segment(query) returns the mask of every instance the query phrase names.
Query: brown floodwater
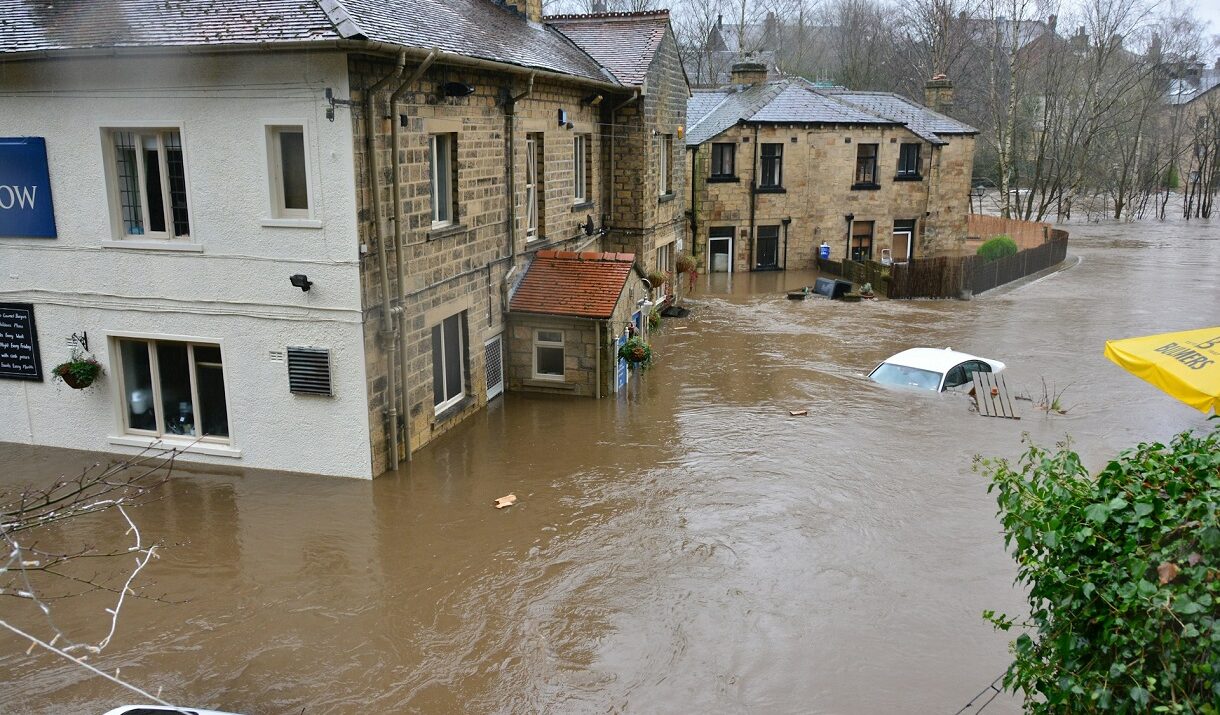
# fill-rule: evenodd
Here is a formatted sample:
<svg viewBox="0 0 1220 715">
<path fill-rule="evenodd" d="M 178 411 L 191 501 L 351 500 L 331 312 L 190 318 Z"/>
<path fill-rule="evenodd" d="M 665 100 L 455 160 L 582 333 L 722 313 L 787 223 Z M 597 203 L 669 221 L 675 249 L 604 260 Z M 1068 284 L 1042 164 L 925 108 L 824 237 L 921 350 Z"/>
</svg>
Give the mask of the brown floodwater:
<svg viewBox="0 0 1220 715">
<path fill-rule="evenodd" d="M 615 400 L 570 400 L 511 394 L 420 453 L 401 472 L 368 482 L 265 472 L 178 471 L 161 499 L 135 515 L 147 535 L 167 543 L 165 554 L 140 577 L 148 591 L 182 603 L 128 602 L 115 640 L 94 663 L 174 702 L 248 713 L 404 712 L 551 713 L 953 713 L 1004 669 L 1009 635 L 994 632 L 979 616 L 984 609 L 1019 611 L 1023 602 L 983 478 L 970 468 L 973 454 L 1017 456 L 1024 431 L 1047 446 L 1068 436 L 1093 468 L 1122 448 L 1207 424 L 1204 417 L 1109 363 L 1101 353 L 1106 339 L 1220 323 L 1220 230 L 1213 223 L 1149 223 L 1072 226 L 1069 268 L 1027 285 L 961 301 L 793 302 L 781 290 L 811 283 L 810 273 L 702 276 L 687 319 L 668 320 L 656 343 L 658 363 Z M 976 416 L 966 397 L 883 388 L 863 375 L 890 353 L 916 345 L 946 346 L 1006 361 L 1013 390 L 1041 396 L 1042 380 L 1065 390 L 1066 415 L 1048 417 L 1021 401 L 1019 422 Z M 138 698 L 78 668 L 0 633 L 0 712 L 97 713 Z M 0 444 L 5 483 L 77 470 L 95 455 Z M 56 603 L 59 624 L 82 637 L 100 637 L 96 603 Z M 986 712 L 1016 712 L 1016 700 L 1005 695 Z M 512 491 L 521 501 L 497 511 L 491 501 Z"/>
</svg>

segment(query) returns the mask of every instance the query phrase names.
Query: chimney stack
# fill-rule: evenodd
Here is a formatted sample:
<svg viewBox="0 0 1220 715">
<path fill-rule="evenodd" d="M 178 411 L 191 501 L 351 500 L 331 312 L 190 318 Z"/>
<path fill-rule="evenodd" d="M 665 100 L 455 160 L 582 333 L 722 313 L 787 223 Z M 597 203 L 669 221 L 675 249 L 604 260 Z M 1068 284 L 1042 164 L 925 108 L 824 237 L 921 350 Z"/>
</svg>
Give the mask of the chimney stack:
<svg viewBox="0 0 1220 715">
<path fill-rule="evenodd" d="M 521 14 L 527 17 L 528 21 L 540 23 L 543 15 L 542 10 L 542 0 L 503 0 L 505 5 L 514 9 Z"/>
<path fill-rule="evenodd" d="M 948 115 L 952 110 L 954 102 L 953 83 L 943 74 L 936 74 L 926 83 L 924 92 L 925 106 L 937 112 Z"/>
<path fill-rule="evenodd" d="M 1057 15 L 1053 14 L 1050 14 L 1047 19 L 1046 27 L 1049 34 L 1054 35 L 1056 31 L 1057 21 Z"/>
<path fill-rule="evenodd" d="M 764 83 L 768 80 L 768 71 L 765 63 L 748 60 L 744 60 L 731 65 L 731 85 L 752 85 Z"/>
</svg>

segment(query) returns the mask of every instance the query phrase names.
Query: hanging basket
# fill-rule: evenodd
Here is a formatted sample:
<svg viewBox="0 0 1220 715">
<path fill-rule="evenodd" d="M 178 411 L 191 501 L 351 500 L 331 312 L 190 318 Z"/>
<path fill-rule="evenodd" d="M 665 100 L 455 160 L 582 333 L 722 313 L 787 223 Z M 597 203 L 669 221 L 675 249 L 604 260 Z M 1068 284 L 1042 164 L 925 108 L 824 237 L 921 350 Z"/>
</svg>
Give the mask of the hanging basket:
<svg viewBox="0 0 1220 715">
<path fill-rule="evenodd" d="M 52 374 L 61 380 L 70 388 L 80 390 L 90 387 L 103 372 L 101 365 L 92 355 L 87 357 L 82 354 L 74 354 L 70 361 L 59 364 L 53 368 Z"/>
<path fill-rule="evenodd" d="M 619 349 L 618 354 L 619 358 L 626 361 L 631 368 L 642 367 L 648 367 L 652 361 L 652 352 L 650 346 L 639 337 L 632 337 L 625 342 Z"/>
</svg>

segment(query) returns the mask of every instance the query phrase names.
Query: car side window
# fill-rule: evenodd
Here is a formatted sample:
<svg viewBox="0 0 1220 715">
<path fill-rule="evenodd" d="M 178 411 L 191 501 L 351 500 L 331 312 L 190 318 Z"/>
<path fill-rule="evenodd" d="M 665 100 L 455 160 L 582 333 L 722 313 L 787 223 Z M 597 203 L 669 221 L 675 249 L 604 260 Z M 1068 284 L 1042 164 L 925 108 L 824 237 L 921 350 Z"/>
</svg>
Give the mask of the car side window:
<svg viewBox="0 0 1220 715">
<path fill-rule="evenodd" d="M 991 367 L 987 363 L 980 361 L 970 361 L 964 364 L 965 372 L 965 378 L 966 382 L 972 382 L 975 373 L 984 372 L 991 373 Z"/>
<path fill-rule="evenodd" d="M 960 386 L 967 382 L 966 363 L 955 366 L 947 373 L 944 385 L 945 388 Z"/>
</svg>

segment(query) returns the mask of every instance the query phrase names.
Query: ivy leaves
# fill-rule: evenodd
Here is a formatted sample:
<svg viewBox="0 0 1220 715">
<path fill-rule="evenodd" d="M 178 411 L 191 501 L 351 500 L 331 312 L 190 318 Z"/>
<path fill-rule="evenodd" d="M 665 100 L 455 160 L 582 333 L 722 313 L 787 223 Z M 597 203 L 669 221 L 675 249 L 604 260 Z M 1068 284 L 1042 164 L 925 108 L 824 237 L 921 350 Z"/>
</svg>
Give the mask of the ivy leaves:
<svg viewBox="0 0 1220 715">
<path fill-rule="evenodd" d="M 1027 712 L 1151 712 L 1220 714 L 1220 524 L 1220 429 L 1208 435 L 1179 434 L 1170 444 L 1142 444 L 1119 455 L 1094 478 L 1067 444 L 1050 451 L 1032 445 L 1015 466 L 1005 461 L 977 460 L 977 467 L 990 477 L 1007 543 L 1018 565 L 1017 581 L 1028 590 L 1029 615 L 1025 621 L 989 611 L 983 614 L 997 629 L 1020 632 L 1012 644 L 1013 661 L 1004 686 L 1025 692 Z"/>
</svg>

